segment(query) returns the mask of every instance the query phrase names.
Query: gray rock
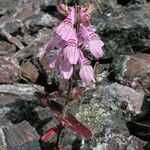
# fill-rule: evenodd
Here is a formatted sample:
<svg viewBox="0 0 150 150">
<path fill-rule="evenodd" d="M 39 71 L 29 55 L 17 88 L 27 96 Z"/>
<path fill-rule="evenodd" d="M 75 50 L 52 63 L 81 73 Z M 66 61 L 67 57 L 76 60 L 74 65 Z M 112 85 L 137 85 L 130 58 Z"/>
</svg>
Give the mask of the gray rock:
<svg viewBox="0 0 150 150">
<path fill-rule="evenodd" d="M 145 54 L 139 53 L 138 54 L 134 54 L 129 56 L 130 55 L 120 55 L 114 58 L 111 65 L 112 71 L 112 75 L 114 78 L 115 79 L 121 83 L 135 88 L 138 89 L 142 90 L 148 94 L 148 96 L 150 92 L 149 88 L 150 82 L 150 76 L 149 78 L 150 70 L 150 56 L 149 54 Z M 133 83 L 134 85 L 134 86 L 132 85 Z"/>
<path fill-rule="evenodd" d="M 5 56 L 3 55 L 7 56 L 13 54 L 16 50 L 15 46 L 10 44 L 10 43 L 4 41 L 0 41 L 0 56 Z"/>
<path fill-rule="evenodd" d="M 110 85 L 97 88 L 98 89 L 94 91 L 90 94 L 92 95 L 93 93 L 93 98 L 89 98 L 91 99 L 89 104 L 83 105 L 80 106 L 79 112 L 76 113 L 76 117 L 82 122 L 90 128 L 95 134 L 95 135 L 90 141 L 82 140 L 81 144 L 80 149 L 84 150 L 88 149 L 99 150 L 123 150 L 127 148 L 128 150 L 132 149 L 135 150 L 139 150 L 143 149 L 143 148 L 146 143 L 142 141 L 137 138 L 130 135 L 126 126 L 126 120 L 127 120 L 132 116 L 132 112 L 135 112 L 140 110 L 140 106 L 142 105 L 142 101 L 144 96 L 143 93 L 141 93 L 137 92 L 130 88 L 115 83 Z M 121 106 L 121 102 L 126 101 L 128 105 L 125 111 Z M 88 94 L 90 92 L 87 92 L 87 96 Z"/>
<path fill-rule="evenodd" d="M 0 67 L 1 65 L 0 70 L 0 83 L 12 83 L 16 82 L 19 78 L 19 70 L 20 66 L 19 68 L 19 63 L 15 58 L 7 57 L 2 57 L 1 55 L 0 60 Z"/>
<path fill-rule="evenodd" d="M 105 57 L 113 57 L 117 55 L 118 54 L 130 54 L 136 52 L 141 52 L 145 50 L 145 42 L 142 41 L 150 38 L 150 8 L 150 3 L 145 3 L 147 4 L 137 4 L 126 7 L 117 8 L 112 10 L 108 12 L 104 12 L 100 17 L 94 15 L 92 18 L 93 22 L 96 26 L 98 32 L 102 37 L 102 39 L 105 43 Z"/>
<path fill-rule="evenodd" d="M 149 67 L 150 61 L 150 55 L 148 54 L 142 54 L 138 53 L 140 54 L 129 55 L 131 56 L 127 55 L 121 55 L 114 58 L 111 65 L 112 71 L 112 72 L 114 75 L 116 80 L 120 81 L 124 79 L 124 78 L 128 79 L 132 79 L 136 78 L 141 75 L 143 75 L 150 72 L 150 65 Z"/>
<path fill-rule="evenodd" d="M 113 109 L 114 106 L 114 109 L 122 106 L 121 104 L 125 102 L 128 102 L 127 109 L 134 112 L 140 111 L 141 107 L 144 97 L 144 93 L 142 92 L 138 92 L 131 88 L 126 86 L 121 85 L 117 83 L 113 83 L 113 84 L 101 87 L 98 88 L 95 94 L 95 95 L 97 98 L 96 93 L 98 93 L 98 99 L 106 105 Z"/>
<path fill-rule="evenodd" d="M 38 13 L 40 14 L 34 15 L 28 19 L 25 23 L 25 25 L 29 30 L 32 34 L 33 33 L 40 31 L 38 30 L 42 28 L 40 27 L 52 27 L 57 25 L 58 24 L 58 20 L 54 17 L 50 16 L 52 15 L 42 13 Z"/>
<path fill-rule="evenodd" d="M 17 125 L 12 125 L 3 129 L 2 131 L 1 129 L 1 134 L 3 130 L 3 133 L 5 133 L 0 135 L 2 135 L 0 141 L 2 140 L 3 141 L 3 145 L 7 147 L 8 148 L 4 149 L 4 150 L 8 149 L 6 150 L 14 150 L 18 149 L 23 150 L 41 150 L 38 140 L 39 140 L 39 136 L 35 129 L 27 122 L 25 121 Z"/>
<path fill-rule="evenodd" d="M 7 84 L 0 85 L 0 93 L 11 94 L 13 94 L 21 96 L 25 95 L 29 96 L 33 96 L 35 94 L 33 93 L 37 91 L 37 90 L 41 92 L 44 92 L 44 87 L 39 85 L 33 84 L 32 85 L 28 84 L 22 84 L 16 83 L 11 85 Z"/>
</svg>

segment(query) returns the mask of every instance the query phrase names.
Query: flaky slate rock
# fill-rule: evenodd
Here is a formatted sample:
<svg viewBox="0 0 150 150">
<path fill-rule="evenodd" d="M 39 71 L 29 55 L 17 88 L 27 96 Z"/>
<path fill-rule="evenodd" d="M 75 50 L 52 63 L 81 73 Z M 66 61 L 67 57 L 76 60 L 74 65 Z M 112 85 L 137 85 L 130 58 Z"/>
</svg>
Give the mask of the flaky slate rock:
<svg viewBox="0 0 150 150">
<path fill-rule="evenodd" d="M 127 79 L 133 79 L 140 76 L 141 75 L 143 75 L 150 72 L 150 54 L 146 54 L 138 53 L 139 54 L 127 55 L 120 55 L 114 58 L 111 65 L 112 71 L 113 75 L 114 73 L 114 78 L 119 81 L 123 80 L 124 78 Z"/>
<path fill-rule="evenodd" d="M 10 43 L 4 41 L 0 41 L 0 56 L 4 56 L 13 55 L 11 54 L 15 53 L 16 49 L 15 46 L 10 44 Z"/>
<path fill-rule="evenodd" d="M 39 71 L 38 73 L 39 70 L 30 62 L 28 61 L 21 64 L 21 73 L 22 77 L 29 81 L 33 83 L 35 83 L 39 75 Z"/>
<path fill-rule="evenodd" d="M 1 139 L 7 148 L 7 150 L 14 150 L 18 149 L 23 150 L 41 150 L 39 143 L 39 141 L 38 143 L 40 137 L 39 136 L 35 129 L 26 121 L 24 121 L 21 123 L 16 125 L 12 125 L 3 129 L 2 130 L 4 134 L 3 135 L 1 138 Z M 5 148 L 4 150 L 6 150 Z"/>
<path fill-rule="evenodd" d="M 17 95 L 20 96 L 25 96 L 25 95 L 29 96 L 33 96 L 36 91 L 44 92 L 44 87 L 40 85 L 34 84 L 24 84 L 16 83 L 14 84 L 4 84 L 0 85 L 0 93 L 11 94 Z"/>
<path fill-rule="evenodd" d="M 42 12 L 38 14 L 36 14 L 34 15 L 29 18 L 25 21 L 25 25 L 28 30 L 32 33 L 38 32 L 42 27 L 52 27 L 57 25 L 58 23 L 58 19 L 56 19 L 56 18 L 52 16 L 47 13 L 42 13 Z"/>
<path fill-rule="evenodd" d="M 141 92 L 138 92 L 135 90 L 129 87 L 121 85 L 117 83 L 114 83 L 103 87 L 101 86 L 98 88 L 95 94 L 97 93 L 99 97 L 99 100 L 103 102 L 106 105 L 113 108 L 114 106 L 114 109 L 119 106 L 120 107 L 122 107 L 122 103 L 127 102 L 127 109 L 134 112 L 140 111 L 143 101 L 144 97 L 144 93 L 140 91 Z"/>
<path fill-rule="evenodd" d="M 143 91 L 148 95 L 150 95 L 150 58 L 150 54 L 138 53 L 137 54 L 129 55 L 122 55 L 116 56 L 113 60 L 111 64 L 111 68 L 112 72 L 110 76 L 114 78 L 117 81 L 121 83 L 135 88 L 139 90 Z"/>
<path fill-rule="evenodd" d="M 142 41 L 144 40 L 148 40 L 150 37 L 150 6 L 149 2 L 144 4 L 139 4 L 131 5 L 127 7 L 124 7 L 118 8 L 105 12 L 101 15 L 99 17 L 94 15 L 92 18 L 93 22 L 97 28 L 98 32 L 102 37 L 102 39 L 105 43 L 105 57 L 113 57 L 117 55 L 118 54 L 130 54 L 136 52 L 141 52 L 145 50 L 145 42 Z"/>
<path fill-rule="evenodd" d="M 20 66 L 19 68 L 19 63 L 15 58 L 7 57 L 0 57 L 0 67 L 1 65 L 0 70 L 0 83 L 12 83 L 16 82 L 19 78 L 19 72 Z"/>
</svg>

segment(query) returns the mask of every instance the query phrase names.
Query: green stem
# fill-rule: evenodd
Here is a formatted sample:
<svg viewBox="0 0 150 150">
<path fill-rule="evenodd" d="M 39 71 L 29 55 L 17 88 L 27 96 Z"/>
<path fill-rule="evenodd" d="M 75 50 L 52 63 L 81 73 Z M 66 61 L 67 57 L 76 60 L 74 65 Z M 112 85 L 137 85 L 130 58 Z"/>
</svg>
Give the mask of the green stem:
<svg viewBox="0 0 150 150">
<path fill-rule="evenodd" d="M 67 96 L 65 100 L 64 107 L 62 112 L 62 116 L 65 117 L 68 106 L 68 103 L 70 99 L 70 93 L 72 86 L 72 79 L 70 79 L 69 82 L 68 91 L 67 92 Z"/>
<path fill-rule="evenodd" d="M 94 0 L 99 12 L 99 14 L 102 14 L 102 9 L 101 11 L 100 5 L 98 1 L 99 0 Z"/>
<path fill-rule="evenodd" d="M 65 4 L 67 5 L 68 4 L 68 0 L 65 0 Z"/>
</svg>

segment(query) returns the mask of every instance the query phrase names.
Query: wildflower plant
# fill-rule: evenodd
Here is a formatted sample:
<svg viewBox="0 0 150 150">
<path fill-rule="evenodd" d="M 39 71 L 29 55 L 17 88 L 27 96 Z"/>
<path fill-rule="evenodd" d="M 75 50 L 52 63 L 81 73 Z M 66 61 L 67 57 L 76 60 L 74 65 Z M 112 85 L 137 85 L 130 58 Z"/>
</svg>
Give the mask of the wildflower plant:
<svg viewBox="0 0 150 150">
<path fill-rule="evenodd" d="M 87 53 L 89 50 L 94 57 L 99 58 L 104 55 L 102 48 L 104 45 L 99 36 L 95 33 L 96 29 L 92 26 L 90 21 L 91 13 L 94 8 L 94 4 L 88 3 L 81 7 L 78 5 L 72 6 L 68 6 L 65 4 L 60 4 L 57 8 L 59 12 L 66 16 L 63 21 L 59 26 L 55 28 L 53 35 L 49 40 L 43 47 L 44 54 L 50 53 L 54 49 L 56 53 L 51 57 L 49 65 L 50 69 L 58 69 L 60 73 L 60 77 L 66 80 L 69 82 L 68 86 L 67 95 L 63 106 L 53 100 L 49 101 L 48 98 L 44 97 L 39 94 L 37 95 L 41 101 L 42 104 L 48 106 L 52 109 L 54 117 L 60 122 L 56 127 L 51 128 L 46 134 L 42 136 L 41 140 L 45 142 L 57 134 L 58 136 L 57 141 L 57 145 L 59 145 L 59 139 L 62 129 L 68 127 L 72 130 L 78 134 L 83 136 L 86 138 L 92 138 L 92 132 L 75 118 L 72 114 L 67 112 L 67 105 L 72 99 L 76 98 L 84 92 L 83 88 L 79 87 L 72 88 L 72 84 L 74 79 L 73 77 L 76 72 L 79 72 L 79 76 L 83 82 L 85 86 L 91 84 L 89 83 L 95 82 L 94 75 L 94 71 L 91 65 L 91 61 L 87 58 Z"/>
</svg>

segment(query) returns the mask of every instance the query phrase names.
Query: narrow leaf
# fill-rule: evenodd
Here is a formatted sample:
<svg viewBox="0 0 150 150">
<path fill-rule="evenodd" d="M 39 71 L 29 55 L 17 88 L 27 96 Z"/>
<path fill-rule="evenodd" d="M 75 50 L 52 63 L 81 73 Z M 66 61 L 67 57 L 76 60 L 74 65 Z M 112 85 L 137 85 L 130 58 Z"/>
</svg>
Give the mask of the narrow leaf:
<svg viewBox="0 0 150 150">
<path fill-rule="evenodd" d="M 64 119 L 63 120 L 66 125 L 72 130 L 76 133 L 82 136 L 83 136 L 88 139 L 92 137 L 92 132 L 85 126 L 76 119 L 72 114 L 68 113 Z"/>
<path fill-rule="evenodd" d="M 55 127 L 52 128 L 45 134 L 41 137 L 41 141 L 46 142 L 50 139 L 54 137 L 57 132 L 57 128 Z"/>
</svg>

